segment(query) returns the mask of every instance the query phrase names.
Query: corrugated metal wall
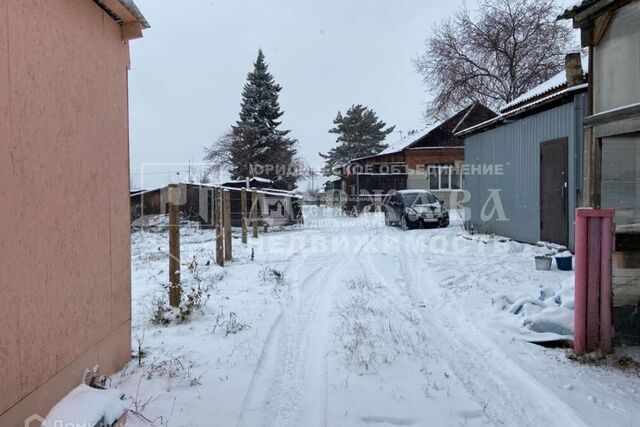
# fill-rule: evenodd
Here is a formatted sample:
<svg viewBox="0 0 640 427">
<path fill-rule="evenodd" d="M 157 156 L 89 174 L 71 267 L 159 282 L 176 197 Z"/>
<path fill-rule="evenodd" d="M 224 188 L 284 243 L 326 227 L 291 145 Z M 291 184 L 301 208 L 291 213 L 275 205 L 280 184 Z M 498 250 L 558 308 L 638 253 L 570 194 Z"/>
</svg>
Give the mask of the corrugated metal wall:
<svg viewBox="0 0 640 427">
<path fill-rule="evenodd" d="M 466 177 L 465 185 L 472 198 L 466 205 L 470 210 L 470 216 L 466 219 L 479 232 L 509 237 L 522 242 L 535 243 L 540 239 L 539 165 L 540 159 L 540 142 L 567 137 L 569 144 L 569 237 L 571 248 L 574 240 L 573 217 L 576 206 L 579 206 L 582 194 L 583 135 L 582 121 L 585 116 L 587 98 L 585 92 L 574 96 L 574 101 L 537 114 L 526 117 L 479 134 L 468 137 L 465 142 L 465 162 L 471 173 Z M 507 219 L 501 221 L 495 214 L 491 219 L 482 218 L 483 207 L 487 204 L 485 213 L 491 212 L 492 202 L 487 203 L 491 190 L 497 190 Z M 490 173 L 473 173 L 473 167 L 477 166 L 498 165 L 502 167 L 502 174 Z"/>
</svg>

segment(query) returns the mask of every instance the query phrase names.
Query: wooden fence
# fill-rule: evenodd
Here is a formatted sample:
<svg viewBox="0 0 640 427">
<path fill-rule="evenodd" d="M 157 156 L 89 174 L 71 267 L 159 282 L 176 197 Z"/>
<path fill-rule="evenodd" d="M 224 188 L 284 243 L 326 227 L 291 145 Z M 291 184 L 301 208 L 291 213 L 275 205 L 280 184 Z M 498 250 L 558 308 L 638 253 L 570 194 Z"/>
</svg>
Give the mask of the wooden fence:
<svg viewBox="0 0 640 427">
<path fill-rule="evenodd" d="M 241 227 L 243 245 L 248 242 L 248 224 L 251 223 L 253 231 L 252 238 L 257 239 L 259 235 L 259 225 L 272 226 L 280 226 L 302 221 L 302 212 L 300 208 L 303 199 L 289 193 L 275 192 L 253 189 L 228 188 L 217 186 L 197 186 L 189 184 L 173 184 L 163 189 L 146 192 L 149 202 L 145 205 L 145 194 L 132 194 L 132 216 L 139 210 L 141 219 L 146 215 L 157 215 L 158 209 L 166 208 L 169 213 L 169 302 L 172 307 L 179 307 L 182 301 L 181 265 L 180 242 L 181 212 L 187 216 L 193 215 L 202 221 L 208 220 L 210 228 L 215 235 L 215 261 L 220 267 L 233 260 L 233 250 L 232 227 Z M 145 206 L 153 207 L 153 213 L 144 212 Z"/>
<path fill-rule="evenodd" d="M 179 205 L 179 211 L 183 219 L 200 223 L 203 228 L 214 228 L 216 219 L 215 214 L 213 193 L 216 189 L 229 190 L 230 218 L 232 227 L 242 227 L 243 210 L 257 213 L 256 224 L 259 228 L 287 226 L 302 222 L 302 198 L 290 192 L 268 189 L 256 190 L 255 210 L 250 190 L 245 190 L 249 195 L 246 199 L 243 206 L 242 189 L 202 184 L 177 184 L 180 196 Z M 131 222 L 134 227 L 143 227 L 145 223 L 144 218 L 156 215 L 165 215 L 169 213 L 169 200 L 168 187 L 155 189 L 131 194 Z"/>
</svg>

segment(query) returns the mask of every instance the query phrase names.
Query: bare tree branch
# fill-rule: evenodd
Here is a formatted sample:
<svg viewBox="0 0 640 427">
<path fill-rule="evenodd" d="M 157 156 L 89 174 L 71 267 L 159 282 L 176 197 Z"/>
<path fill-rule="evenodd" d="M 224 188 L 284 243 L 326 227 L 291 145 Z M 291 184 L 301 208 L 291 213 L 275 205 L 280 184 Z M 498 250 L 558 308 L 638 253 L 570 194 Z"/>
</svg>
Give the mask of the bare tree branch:
<svg viewBox="0 0 640 427">
<path fill-rule="evenodd" d="M 223 135 L 216 140 L 211 147 L 205 147 L 205 153 L 204 160 L 209 163 L 209 167 L 206 172 L 208 176 L 211 172 L 225 168 L 232 164 L 233 148 L 234 137 L 233 133 L 230 131 Z"/>
<path fill-rule="evenodd" d="M 425 115 L 431 120 L 443 119 L 462 106 L 477 101 L 495 109 L 511 101 L 534 86 L 543 82 L 562 70 L 564 57 L 572 46 L 571 30 L 563 24 L 556 21 L 558 11 L 552 0 L 480 0 L 478 12 L 473 15 L 464 5 L 452 16 L 433 28 L 433 35 L 426 42 L 426 51 L 414 61 L 417 72 L 423 76 L 423 80 L 433 97 Z"/>
</svg>

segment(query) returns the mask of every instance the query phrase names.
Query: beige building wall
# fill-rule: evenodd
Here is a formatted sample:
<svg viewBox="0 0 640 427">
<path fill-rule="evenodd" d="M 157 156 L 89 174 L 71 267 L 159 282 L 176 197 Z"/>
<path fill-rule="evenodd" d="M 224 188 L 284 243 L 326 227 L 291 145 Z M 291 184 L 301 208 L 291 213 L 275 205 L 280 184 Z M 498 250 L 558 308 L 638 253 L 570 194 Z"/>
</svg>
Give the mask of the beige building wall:
<svg viewBox="0 0 640 427">
<path fill-rule="evenodd" d="M 594 114 L 633 104 L 640 103 L 640 51 L 640 2 L 632 2 L 622 7 L 616 11 L 602 39 L 598 45 L 593 47 L 594 60 L 593 87 Z"/>
<path fill-rule="evenodd" d="M 616 11 L 600 43 L 593 47 L 594 55 L 594 83 L 593 87 L 594 113 L 600 113 L 614 109 L 640 103 L 640 37 L 640 0 L 625 5 Z M 616 209 L 616 225 L 622 226 L 640 223 L 640 138 L 640 134 L 626 134 L 620 125 L 619 135 L 602 138 L 602 206 Z"/>
<path fill-rule="evenodd" d="M 130 301 L 128 120 L 127 75 L 129 60 L 128 44 L 122 42 L 121 27 L 92 0 L 0 0 L 0 236 L 0 427 L 22 426 L 25 417 L 35 412 L 45 416 L 50 407 L 81 381 L 84 369 L 99 363 L 107 374 L 119 370 L 130 358 Z"/>
</svg>

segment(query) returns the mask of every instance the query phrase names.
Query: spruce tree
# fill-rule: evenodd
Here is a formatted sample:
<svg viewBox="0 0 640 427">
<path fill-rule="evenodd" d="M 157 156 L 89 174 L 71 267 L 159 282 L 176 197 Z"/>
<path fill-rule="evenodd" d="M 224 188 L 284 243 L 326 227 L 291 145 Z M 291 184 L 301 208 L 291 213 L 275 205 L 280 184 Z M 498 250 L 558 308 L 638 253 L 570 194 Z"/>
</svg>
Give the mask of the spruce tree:
<svg viewBox="0 0 640 427">
<path fill-rule="evenodd" d="M 243 89 L 241 108 L 239 119 L 232 128 L 229 146 L 229 161 L 231 165 L 231 174 L 233 179 L 241 179 L 246 177 L 257 176 L 273 180 L 280 179 L 286 181 L 290 188 L 294 188 L 297 176 L 289 173 L 296 161 L 296 140 L 288 137 L 290 130 L 280 130 L 282 112 L 278 101 L 279 93 L 283 88 L 275 82 L 273 75 L 269 72 L 263 51 L 259 50 L 257 59 L 254 64 L 254 69 L 248 74 L 246 83 Z"/>
<path fill-rule="evenodd" d="M 375 112 L 367 107 L 359 104 L 351 107 L 344 115 L 339 111 L 333 122 L 335 126 L 328 133 L 337 134 L 337 145 L 324 154 L 320 153 L 321 157 L 325 159 L 325 172 L 328 176 L 332 167 L 343 164 L 352 159 L 374 155 L 384 150 L 388 146 L 383 143 L 387 136 L 394 131 L 395 126 L 387 127 L 386 123 L 379 119 Z"/>
</svg>

